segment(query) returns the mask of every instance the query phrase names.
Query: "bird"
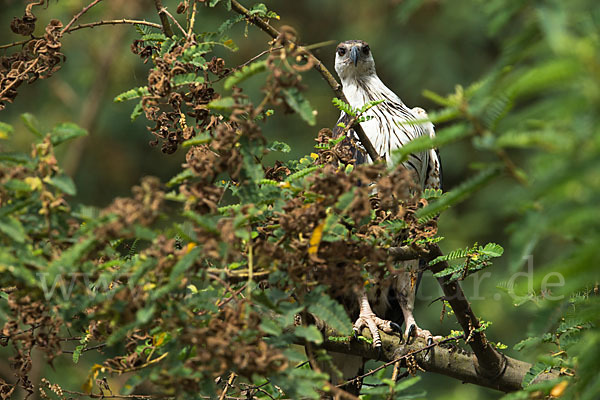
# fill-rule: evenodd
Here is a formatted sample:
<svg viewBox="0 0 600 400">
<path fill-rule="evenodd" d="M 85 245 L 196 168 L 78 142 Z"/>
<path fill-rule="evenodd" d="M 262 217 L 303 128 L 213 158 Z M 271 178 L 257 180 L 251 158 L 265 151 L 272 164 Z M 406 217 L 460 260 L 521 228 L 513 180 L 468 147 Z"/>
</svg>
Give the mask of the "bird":
<svg viewBox="0 0 600 400">
<path fill-rule="evenodd" d="M 335 63 L 335 70 L 341 81 L 343 93 L 349 105 L 357 110 L 369 102 L 384 100 L 367 110 L 363 115 L 367 117 L 360 125 L 379 156 L 389 164 L 393 164 L 392 153 L 412 140 L 422 136 L 435 137 L 434 126 L 428 119 L 426 111 L 420 107 L 410 108 L 390 89 L 378 77 L 373 56 L 369 44 L 361 40 L 348 40 L 340 43 L 336 48 Z M 359 315 L 352 328 L 356 334 L 366 327 L 370 330 L 373 338 L 373 346 L 381 348 L 379 329 L 387 333 L 401 332 L 400 324 L 405 323 L 404 335 L 407 341 L 414 335 L 425 338 L 428 344 L 433 342 L 434 336 L 427 330 L 422 329 L 417 325 L 413 315 L 414 303 L 417 286 L 413 278 L 418 274 L 420 279 L 419 260 L 403 261 L 404 271 L 391 278 L 394 281 L 384 287 L 376 287 L 368 291 L 364 291 L 350 308 L 350 314 Z M 411 154 L 402 165 L 412 172 L 416 183 L 420 189 L 441 189 L 441 166 L 439 152 L 432 150 Z M 332 362 L 342 374 L 343 379 L 347 380 L 360 375 L 365 361 L 361 357 L 332 354 Z M 356 164 L 372 162 L 371 158 L 362 151 L 354 151 Z M 360 392 L 360 382 L 356 380 L 350 385 L 346 385 L 345 389 L 355 394 Z M 360 141 L 353 129 L 347 129 L 347 135 L 360 147 Z M 338 123 L 342 122 L 347 124 L 350 119 L 343 110 Z M 334 128 L 334 135 L 342 131 Z"/>
</svg>

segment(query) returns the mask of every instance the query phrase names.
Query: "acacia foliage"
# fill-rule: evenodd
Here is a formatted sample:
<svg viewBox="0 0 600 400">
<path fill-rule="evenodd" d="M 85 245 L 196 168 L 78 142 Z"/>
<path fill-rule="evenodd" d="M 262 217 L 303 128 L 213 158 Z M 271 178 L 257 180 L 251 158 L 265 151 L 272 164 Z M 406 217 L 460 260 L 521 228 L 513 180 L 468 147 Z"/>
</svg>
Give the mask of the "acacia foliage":
<svg viewBox="0 0 600 400">
<path fill-rule="evenodd" d="M 103 210 L 68 201 L 77 188 L 57 163 L 53 148 L 86 133 L 73 124 L 61 124 L 48 132 L 29 113 L 22 117 L 37 139 L 30 154 L 10 152 L 10 142 L 2 146 L 0 228 L 3 244 L 0 254 L 0 316 L 4 322 L 0 344 L 10 349 L 10 364 L 15 376 L 0 386 L 0 397 L 37 392 L 59 399 L 68 388 L 29 380 L 32 348 L 43 350 L 46 363 L 67 355 L 76 363 L 92 352 L 102 351 L 82 385 L 83 393 L 140 393 L 182 397 L 215 396 L 226 388 L 232 396 L 243 394 L 257 398 L 314 398 L 327 387 L 327 375 L 304 365 L 306 355 L 289 344 L 301 339 L 318 345 L 327 339 L 313 326 L 294 325 L 298 315 L 314 315 L 345 336 L 352 324 L 338 300 L 371 284 L 386 282 L 397 270 L 385 249 L 399 244 L 423 248 L 439 239 L 434 217 L 504 175 L 526 188 L 516 198 L 511 249 L 528 252 L 560 237 L 562 246 L 549 270 L 562 273 L 568 283 L 559 291 L 567 297 L 560 303 L 549 301 L 538 291 L 543 273 L 528 296 L 540 305 L 540 318 L 517 348 L 540 358 L 523 382 L 524 390 L 508 396 L 523 399 L 550 394 L 586 398 L 597 396 L 594 348 L 600 339 L 597 329 L 597 273 L 591 269 L 597 257 L 598 156 L 598 38 L 592 33 L 599 16 L 591 14 L 580 24 L 586 1 L 569 4 L 491 1 L 486 7 L 493 17 L 489 33 L 504 38 L 504 50 L 496 66 L 478 81 L 445 97 L 426 92 L 441 108 L 429 116 L 439 126 L 436 139 L 423 138 L 398 154 L 465 141 L 497 158 L 456 188 L 446 193 L 416 193 L 405 170 L 380 164 L 353 166 L 351 149 L 325 128 L 318 133 L 316 151 L 297 160 L 265 163 L 267 153 L 290 151 L 284 142 L 267 142 L 261 129 L 275 110 L 295 111 L 309 126 L 315 124 L 313 109 L 305 98 L 301 75 L 315 63 L 289 41 L 296 40 L 293 28 L 283 28 L 267 55 L 245 66 L 228 66 L 226 59 L 213 56 L 215 47 L 236 48 L 228 29 L 245 20 L 232 12 L 216 32 L 177 32 L 173 37 L 141 25 L 131 49 L 150 65 L 147 85 L 116 95 L 115 101 L 137 100 L 131 118 L 146 118 L 155 142 L 164 152 L 187 151 L 181 173 L 164 183 L 149 177 L 133 188 L 130 198 L 117 198 Z M 18 101 L 16 88 L 30 79 L 27 67 L 46 59 L 29 45 L 3 59 L 2 82 L 3 101 Z M 466 259 L 441 273 L 460 280 L 490 265 L 489 258 L 502 255 L 502 247 L 492 244 L 451 251 L 445 259 Z M 231 10 L 230 1 L 182 2 L 180 19 L 190 23 L 194 12 L 217 6 Z M 263 80 L 265 97 L 255 106 L 238 86 L 246 78 Z M 550 367 L 561 367 L 570 381 L 530 385 L 534 378 Z M 278 16 L 261 4 L 250 8 L 250 13 L 268 21 Z M 120 388 L 110 387 L 102 378 L 126 373 L 129 381 Z M 526 148 L 528 157 L 517 165 L 511 158 L 513 148 Z M 410 379 L 396 386 L 396 400 L 418 379 Z M 371 399 L 390 392 L 387 387 L 364 390 Z M 12 126 L 0 124 L 0 131 L 7 139 L 14 135 Z M 23 19 L 36 24 L 29 6 Z M 376 377 L 391 387 L 395 383 L 385 380 L 387 371 Z M 60 34 L 52 33 L 60 50 Z"/>
</svg>

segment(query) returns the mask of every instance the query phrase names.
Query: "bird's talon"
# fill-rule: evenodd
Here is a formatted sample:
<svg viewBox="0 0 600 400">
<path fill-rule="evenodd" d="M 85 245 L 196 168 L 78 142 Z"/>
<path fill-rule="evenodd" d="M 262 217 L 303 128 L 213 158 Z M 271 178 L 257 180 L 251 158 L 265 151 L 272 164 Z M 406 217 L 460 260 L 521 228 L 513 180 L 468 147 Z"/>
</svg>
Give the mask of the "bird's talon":
<svg viewBox="0 0 600 400">
<path fill-rule="evenodd" d="M 434 342 L 432 337 L 428 337 L 427 340 L 427 346 L 431 346 L 433 343 Z M 428 348 L 425 353 L 425 357 L 427 357 L 431 351 L 432 349 L 433 348 Z"/>
<path fill-rule="evenodd" d="M 413 333 L 416 339 L 416 326 L 415 324 L 411 324 L 409 328 L 406 340 L 407 344 L 408 343 L 413 335 Z"/>
<path fill-rule="evenodd" d="M 390 326 L 391 328 L 394 332 L 402 334 L 402 330 L 400 325 L 394 322 L 390 321 Z"/>
</svg>

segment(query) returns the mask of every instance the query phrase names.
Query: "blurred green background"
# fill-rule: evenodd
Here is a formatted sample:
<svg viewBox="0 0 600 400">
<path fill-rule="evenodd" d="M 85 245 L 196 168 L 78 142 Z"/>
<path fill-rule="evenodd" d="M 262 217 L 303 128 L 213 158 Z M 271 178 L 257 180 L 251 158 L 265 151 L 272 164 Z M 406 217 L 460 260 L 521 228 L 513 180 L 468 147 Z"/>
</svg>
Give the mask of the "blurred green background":
<svg viewBox="0 0 600 400">
<path fill-rule="evenodd" d="M 116 196 L 129 195 L 131 187 L 146 175 L 155 175 L 166 181 L 178 172 L 185 154 L 181 149 L 171 156 L 148 144 L 153 138 L 147 130 L 143 116 L 132 123 L 129 118 L 134 103 L 116 104 L 111 99 L 134 86 L 144 86 L 148 67 L 129 48 L 137 34 L 132 26 L 98 27 L 70 33 L 63 41 L 63 52 L 68 57 L 61 70 L 50 79 L 21 87 L 16 101 L 0 114 L 0 120 L 16 126 L 15 142 L 20 149 L 29 149 L 32 138 L 18 117 L 25 112 L 33 113 L 48 130 L 56 123 L 72 120 L 90 131 L 90 135 L 58 150 L 59 161 L 73 177 L 79 190 L 75 201 L 104 207 Z M 379 77 L 411 107 L 420 106 L 431 112 L 437 107 L 422 95 L 424 88 L 443 95 L 453 92 L 457 84 L 467 86 L 485 76 L 499 59 L 501 42 L 489 33 L 494 16 L 485 0 L 337 0 L 265 1 L 266 6 L 280 15 L 280 21 L 274 21 L 274 26 L 289 25 L 296 29 L 303 44 L 360 39 L 368 41 L 374 54 Z M 509 178 L 502 178 L 467 201 L 446 212 L 439 221 L 440 233 L 446 237 L 441 248 L 449 249 L 493 241 L 507 247 L 507 232 L 514 198 L 526 191 Z M 527 324 L 539 311 L 533 302 L 517 309 L 513 306 L 514 300 L 495 287 L 510 278 L 507 262 L 511 255 L 507 253 L 493 268 L 466 280 L 463 285 L 477 315 L 494 322 L 488 333 L 489 339 L 508 344 L 507 354 L 519 358 L 524 356 L 511 350 L 513 345 L 525 337 Z M 308 127 L 297 115 L 284 115 L 280 108 L 264 127 L 266 137 L 287 142 L 294 149 L 287 157 L 296 158 L 312 151 L 318 129 L 335 125 L 339 112 L 331 104 L 332 92 L 316 71 L 309 71 L 303 75 L 307 87 L 306 96 L 318 113 L 316 127 Z M 441 149 L 444 189 L 448 191 L 472 174 L 472 166 L 487 159 L 488 155 L 474 151 L 470 143 L 459 142 Z M 430 274 L 423 280 L 416 313 L 420 326 L 442 335 L 458 327 L 451 316 L 440 323 L 441 304 L 428 304 L 442 293 Z M 501 393 L 471 385 L 463 385 L 447 377 L 422 373 L 429 399 L 498 399 Z M 79 22 L 127 17 L 158 22 L 152 1 L 105 0 Z M 237 52 L 221 51 L 219 55 L 232 67 L 246 61 L 267 47 L 268 38 L 263 32 L 241 23 L 230 34 L 240 48 Z M 48 9 L 35 8 L 38 19 L 36 34 L 41 34 L 48 18 L 58 18 L 65 23 L 87 3 L 79 0 L 51 1 Z M 23 15 L 23 1 L 4 0 L 0 18 L 2 44 L 22 39 L 11 33 L 8 26 L 13 17 Z M 48 374 L 67 384 L 82 381 L 88 372 L 91 360 L 83 357 L 76 369 L 67 358 L 59 369 Z M 196 24 L 198 31 L 213 31 L 226 17 L 225 8 L 208 9 L 201 7 Z M 314 51 L 333 72 L 334 44 Z M 260 79 L 252 79 L 242 85 L 253 100 L 261 100 Z M 515 152 L 512 156 L 518 164 L 527 157 L 527 152 Z M 165 5 L 174 13 L 178 2 L 166 0 Z M 534 266 L 542 254 L 535 254 Z M 504 30 L 510 33 L 511 23 Z"/>
</svg>

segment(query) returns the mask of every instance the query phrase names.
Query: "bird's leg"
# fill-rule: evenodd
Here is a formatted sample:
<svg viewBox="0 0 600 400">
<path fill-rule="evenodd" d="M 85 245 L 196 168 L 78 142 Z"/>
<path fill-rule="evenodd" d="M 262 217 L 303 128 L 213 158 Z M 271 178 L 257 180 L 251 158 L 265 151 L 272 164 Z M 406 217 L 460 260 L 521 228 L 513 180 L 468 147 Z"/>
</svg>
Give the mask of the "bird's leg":
<svg viewBox="0 0 600 400">
<path fill-rule="evenodd" d="M 401 327 L 397 324 L 391 321 L 382 319 L 376 316 L 372 310 L 368 300 L 367 294 L 363 290 L 363 292 L 359 299 L 360 314 L 353 327 L 355 334 L 358 334 L 366 326 L 369 330 L 373 338 L 373 343 L 374 347 L 381 347 L 381 340 L 378 328 L 387 333 L 401 332 Z"/>
<path fill-rule="evenodd" d="M 416 277 L 417 272 L 416 269 L 399 273 L 397 278 L 398 280 L 397 290 L 399 291 L 399 303 L 404 316 L 405 326 L 405 332 L 406 342 L 409 342 L 412 336 L 425 338 L 427 340 L 427 344 L 432 344 L 434 339 L 442 339 L 438 336 L 434 337 L 430 331 L 419 328 L 413 315 L 416 290 Z"/>
</svg>

